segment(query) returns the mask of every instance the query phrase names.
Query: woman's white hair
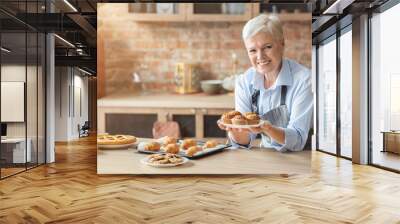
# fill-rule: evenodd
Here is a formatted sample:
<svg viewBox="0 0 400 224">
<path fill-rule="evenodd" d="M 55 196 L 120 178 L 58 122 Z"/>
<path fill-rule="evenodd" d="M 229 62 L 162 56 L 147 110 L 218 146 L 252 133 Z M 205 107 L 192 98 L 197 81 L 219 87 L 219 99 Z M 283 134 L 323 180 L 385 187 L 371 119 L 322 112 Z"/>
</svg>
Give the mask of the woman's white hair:
<svg viewBox="0 0 400 224">
<path fill-rule="evenodd" d="M 264 32 L 270 34 L 275 40 L 280 41 L 284 41 L 283 29 L 280 21 L 278 17 L 274 15 L 261 14 L 253 18 L 246 23 L 242 31 L 242 36 L 243 40 L 245 40 L 252 37 L 260 32 Z"/>
</svg>

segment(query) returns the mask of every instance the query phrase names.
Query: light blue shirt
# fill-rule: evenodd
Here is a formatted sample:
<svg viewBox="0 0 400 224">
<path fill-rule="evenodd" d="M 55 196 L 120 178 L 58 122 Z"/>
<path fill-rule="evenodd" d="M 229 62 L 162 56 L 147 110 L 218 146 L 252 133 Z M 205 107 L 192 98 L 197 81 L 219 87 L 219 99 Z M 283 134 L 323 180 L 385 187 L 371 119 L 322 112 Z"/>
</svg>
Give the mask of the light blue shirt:
<svg viewBox="0 0 400 224">
<path fill-rule="evenodd" d="M 260 90 L 260 94 L 258 100 L 258 106 L 259 114 L 261 115 L 276 107 L 280 106 L 281 86 L 287 85 L 287 93 L 285 102 L 287 106 L 289 114 L 289 125 L 284 129 L 285 135 L 285 142 L 283 145 L 269 139 L 269 137 L 262 135 L 261 147 L 272 147 L 279 151 L 302 151 L 307 140 L 309 130 L 312 122 L 313 104 L 313 96 L 311 82 L 311 71 L 307 68 L 299 64 L 292 60 L 286 59 L 282 59 L 282 67 L 274 84 L 268 89 L 264 89 L 264 76 L 256 72 L 255 68 L 251 68 L 237 78 L 235 89 L 235 107 L 237 111 L 243 113 L 251 111 L 252 99 L 252 95 L 255 90 Z M 254 140 L 257 135 L 251 134 L 249 139 Z M 237 146 L 235 143 L 232 144 Z"/>
</svg>

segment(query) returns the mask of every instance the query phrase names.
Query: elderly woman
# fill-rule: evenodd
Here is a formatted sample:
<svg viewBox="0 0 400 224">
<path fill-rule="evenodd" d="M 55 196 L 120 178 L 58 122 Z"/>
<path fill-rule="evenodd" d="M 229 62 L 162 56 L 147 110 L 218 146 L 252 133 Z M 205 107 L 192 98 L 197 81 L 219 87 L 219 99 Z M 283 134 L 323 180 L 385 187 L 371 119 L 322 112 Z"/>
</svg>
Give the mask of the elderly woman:
<svg viewBox="0 0 400 224">
<path fill-rule="evenodd" d="M 310 70 L 294 61 L 283 58 L 285 42 L 281 23 L 277 17 L 261 14 L 247 22 L 243 29 L 242 34 L 244 42 L 252 67 L 237 78 L 235 90 L 235 104 L 236 110 L 242 113 L 249 112 L 255 112 L 265 121 L 261 127 L 248 129 L 228 128 L 221 123 L 218 124 L 220 128 L 228 131 L 228 135 L 233 145 L 248 147 L 259 132 L 262 136 L 261 147 L 272 147 L 279 151 L 302 151 L 305 145 L 312 120 L 313 104 L 313 97 L 311 87 L 311 77 Z"/>
</svg>

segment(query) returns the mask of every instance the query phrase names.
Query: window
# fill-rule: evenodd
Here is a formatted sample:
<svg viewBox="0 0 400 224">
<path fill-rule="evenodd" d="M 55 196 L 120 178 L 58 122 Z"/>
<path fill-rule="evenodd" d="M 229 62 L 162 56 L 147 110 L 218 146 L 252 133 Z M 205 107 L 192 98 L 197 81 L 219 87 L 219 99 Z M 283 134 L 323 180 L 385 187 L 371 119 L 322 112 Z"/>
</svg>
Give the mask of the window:
<svg viewBox="0 0 400 224">
<path fill-rule="evenodd" d="M 41 164 L 45 163 L 45 75 L 45 60 L 46 56 L 45 47 L 46 41 L 44 33 L 18 22 L 12 16 L 0 11 L 1 22 L 0 37 L 0 82 L 1 98 L 7 100 L 2 100 L 0 107 L 1 114 L 6 115 L 2 117 L 0 122 L 2 125 L 0 151 L 0 178 L 4 178 L 37 166 Z M 0 6 L 8 6 L 12 9 L 16 10 L 15 13 L 22 17 L 26 13 L 42 13 L 42 9 L 43 1 L 21 2 L 5 2 L 1 1 Z M 15 110 L 10 110 L 10 106 L 14 106 Z"/>
<path fill-rule="evenodd" d="M 318 101 L 318 149 L 332 153 L 336 153 L 336 90 L 336 40 L 334 35 L 332 38 L 325 43 L 319 44 L 318 53 Z"/>
<path fill-rule="evenodd" d="M 397 152 L 389 149 L 389 146 L 393 146 L 393 149 L 400 149 L 400 132 L 392 132 L 400 129 L 400 102 L 399 98 L 400 94 L 400 65 L 398 59 L 398 52 L 400 52 L 400 46 L 398 41 L 400 38 L 400 33 L 393 27 L 397 27 L 400 20 L 400 5 L 397 5 L 379 14 L 374 15 L 371 19 L 371 26 L 372 32 L 371 41 L 371 97 L 370 101 L 371 107 L 371 127 L 372 153 L 371 155 L 373 164 L 387 167 L 393 169 L 400 170 L 400 150 Z"/>
<path fill-rule="evenodd" d="M 352 158 L 352 94 L 352 36 L 351 27 L 348 27 L 351 29 L 340 36 L 340 151 L 341 156 Z"/>
</svg>

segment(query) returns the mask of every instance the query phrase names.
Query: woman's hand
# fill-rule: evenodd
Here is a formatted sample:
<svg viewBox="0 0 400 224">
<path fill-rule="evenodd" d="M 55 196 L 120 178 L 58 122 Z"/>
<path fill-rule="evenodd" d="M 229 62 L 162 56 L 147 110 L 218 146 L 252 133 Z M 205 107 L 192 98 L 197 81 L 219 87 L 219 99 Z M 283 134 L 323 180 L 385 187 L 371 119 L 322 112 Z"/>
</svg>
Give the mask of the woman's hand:
<svg viewBox="0 0 400 224">
<path fill-rule="evenodd" d="M 262 133 L 268 136 L 280 144 L 285 144 L 285 133 L 283 129 L 282 128 L 273 126 L 269 121 L 265 120 L 263 120 L 263 124 L 260 127 L 252 128 L 249 130 L 253 133 Z"/>
<path fill-rule="evenodd" d="M 218 121 L 217 124 L 221 130 L 224 130 L 229 132 L 238 133 L 243 133 L 241 132 L 246 133 L 247 131 L 247 134 L 251 131 L 247 128 L 234 128 L 228 127 L 220 121 Z"/>
<path fill-rule="evenodd" d="M 257 127 L 249 128 L 250 130 L 250 132 L 257 134 L 262 133 L 266 134 L 271 129 L 272 125 L 268 120 L 263 120 L 263 124 L 261 126 Z"/>
<path fill-rule="evenodd" d="M 236 142 L 240 144 L 248 144 L 250 140 L 249 136 L 250 132 L 251 131 L 247 128 L 232 128 L 228 127 L 221 122 L 219 120 L 217 123 L 220 129 L 227 131 L 229 136 Z"/>
</svg>

